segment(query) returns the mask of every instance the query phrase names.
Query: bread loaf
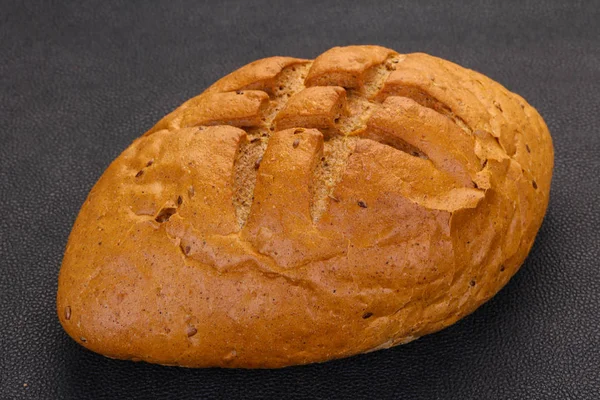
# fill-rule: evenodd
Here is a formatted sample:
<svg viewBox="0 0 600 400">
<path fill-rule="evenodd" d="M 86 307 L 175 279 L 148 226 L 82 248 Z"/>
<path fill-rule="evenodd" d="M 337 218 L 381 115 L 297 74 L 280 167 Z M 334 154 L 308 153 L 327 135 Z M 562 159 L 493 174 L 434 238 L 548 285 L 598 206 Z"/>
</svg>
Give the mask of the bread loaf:
<svg viewBox="0 0 600 400">
<path fill-rule="evenodd" d="M 553 164 L 553 147 L 547 127 L 537 112 L 522 98 L 479 73 L 426 54 L 402 54 L 379 46 L 349 46 L 330 49 L 313 60 L 275 57 L 255 61 L 222 78 L 198 96 L 187 101 L 135 141 L 109 166 L 86 199 L 70 235 L 59 277 L 57 304 L 59 320 L 68 334 L 83 347 L 110 357 L 192 367 L 270 368 L 330 360 L 401 344 L 446 327 L 473 311 L 500 290 L 517 271 L 530 250 L 547 208 Z"/>
</svg>

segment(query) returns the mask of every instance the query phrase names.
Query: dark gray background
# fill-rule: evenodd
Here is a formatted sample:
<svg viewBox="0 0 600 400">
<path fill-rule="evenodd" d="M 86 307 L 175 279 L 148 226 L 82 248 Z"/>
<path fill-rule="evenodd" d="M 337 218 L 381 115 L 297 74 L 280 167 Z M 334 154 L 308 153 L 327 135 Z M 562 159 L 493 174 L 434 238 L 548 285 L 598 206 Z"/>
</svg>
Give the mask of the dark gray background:
<svg viewBox="0 0 600 400">
<path fill-rule="evenodd" d="M 3 211 L 0 220 L 0 398 L 141 398 L 307 398 L 500 399 L 600 399 L 600 211 L 598 205 L 600 197 L 600 2 L 499 1 L 483 6 L 480 2 L 426 1 L 404 4 L 396 0 L 375 3 L 298 1 L 270 4 L 266 2 L 104 2 L 2 2 L 0 10 L 0 203 Z M 425 51 L 482 72 L 524 96 L 543 115 L 554 137 L 556 164 L 549 211 L 533 249 L 521 271 L 493 300 L 453 327 L 404 346 L 329 363 L 269 371 L 219 370 L 189 370 L 110 360 L 80 348 L 62 330 L 54 313 L 57 277 L 67 237 L 82 201 L 105 168 L 129 143 L 169 111 L 229 71 L 255 59 L 279 54 L 310 58 L 335 45 L 368 43 L 388 46 L 400 52 Z"/>
</svg>

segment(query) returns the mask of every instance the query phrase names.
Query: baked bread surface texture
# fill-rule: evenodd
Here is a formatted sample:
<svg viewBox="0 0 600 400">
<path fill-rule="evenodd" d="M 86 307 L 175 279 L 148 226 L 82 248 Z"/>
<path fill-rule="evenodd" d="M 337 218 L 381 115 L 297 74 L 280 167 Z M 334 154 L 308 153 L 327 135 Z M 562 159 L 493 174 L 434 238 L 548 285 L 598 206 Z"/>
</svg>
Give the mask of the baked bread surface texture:
<svg viewBox="0 0 600 400">
<path fill-rule="evenodd" d="M 469 314 L 500 290 L 525 261 L 547 208 L 553 164 L 553 149 L 549 131 L 539 114 L 522 98 L 479 73 L 426 54 L 401 54 L 379 46 L 349 46 L 330 49 L 313 60 L 275 57 L 255 61 L 222 78 L 197 97 L 188 100 L 133 143 L 109 166 L 86 199 L 71 233 L 60 272 L 57 301 L 58 316 L 66 332 L 84 347 L 109 357 L 180 366 L 267 368 L 324 361 L 401 344 L 441 329 Z"/>
</svg>

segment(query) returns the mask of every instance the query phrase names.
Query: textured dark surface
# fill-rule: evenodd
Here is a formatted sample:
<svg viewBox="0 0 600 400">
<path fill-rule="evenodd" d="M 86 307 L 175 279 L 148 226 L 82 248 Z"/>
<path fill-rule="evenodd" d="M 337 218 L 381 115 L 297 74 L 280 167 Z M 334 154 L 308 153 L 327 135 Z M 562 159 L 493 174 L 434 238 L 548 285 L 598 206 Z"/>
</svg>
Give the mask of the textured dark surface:
<svg viewBox="0 0 600 400">
<path fill-rule="evenodd" d="M 496 6 L 440 1 L 401 6 L 397 0 L 377 3 L 297 1 L 274 6 L 264 2 L 235 1 L 224 5 L 207 2 L 91 2 L 69 5 L 58 2 L 3 2 L 0 9 L 0 198 L 4 216 L 0 220 L 0 398 L 109 398 L 338 398 L 475 399 L 518 398 L 600 399 L 600 110 L 600 2 L 495 2 Z M 528 260 L 506 288 L 474 314 L 446 330 L 401 347 L 323 364 L 269 371 L 219 370 L 189 370 L 110 360 L 81 348 L 62 331 L 55 314 L 55 292 L 62 255 L 71 226 L 87 193 L 112 159 L 163 115 L 229 71 L 255 59 L 276 54 L 311 58 L 334 45 L 377 43 L 401 52 L 424 51 L 483 72 L 526 98 L 545 118 L 555 142 L 556 164 L 549 211 Z"/>
</svg>

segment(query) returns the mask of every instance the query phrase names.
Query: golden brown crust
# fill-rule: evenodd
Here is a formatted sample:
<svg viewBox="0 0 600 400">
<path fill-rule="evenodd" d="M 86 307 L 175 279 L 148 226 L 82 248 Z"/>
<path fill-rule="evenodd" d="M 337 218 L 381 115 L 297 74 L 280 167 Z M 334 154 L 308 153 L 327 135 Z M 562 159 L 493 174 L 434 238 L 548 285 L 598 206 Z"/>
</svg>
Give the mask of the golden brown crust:
<svg viewBox="0 0 600 400">
<path fill-rule="evenodd" d="M 330 49 L 313 61 L 282 57 L 258 60 L 222 78 L 202 94 L 184 103 L 136 141 L 111 164 L 87 197 L 71 233 L 60 274 L 57 301 L 59 318 L 66 331 L 83 346 L 111 357 L 185 366 L 276 367 L 328 360 L 401 344 L 448 326 L 477 308 L 506 284 L 528 254 L 547 208 L 553 162 L 552 140 L 542 118 L 522 98 L 481 74 L 425 54 L 401 54 L 378 46 L 353 46 Z"/>
<path fill-rule="evenodd" d="M 342 87 L 336 86 L 316 86 L 307 88 L 292 96 L 275 118 L 275 126 L 276 130 L 286 129 L 294 127 L 319 128 L 335 128 L 335 120 L 343 114 L 346 101 L 346 92 Z"/>
<path fill-rule="evenodd" d="M 341 86 L 346 88 L 363 90 L 368 76 L 368 70 L 376 66 L 383 64 L 389 56 L 395 54 L 395 51 L 378 46 L 348 46 L 346 47 L 335 47 L 325 52 L 316 58 L 307 77 L 305 82 L 306 86 Z"/>
</svg>

